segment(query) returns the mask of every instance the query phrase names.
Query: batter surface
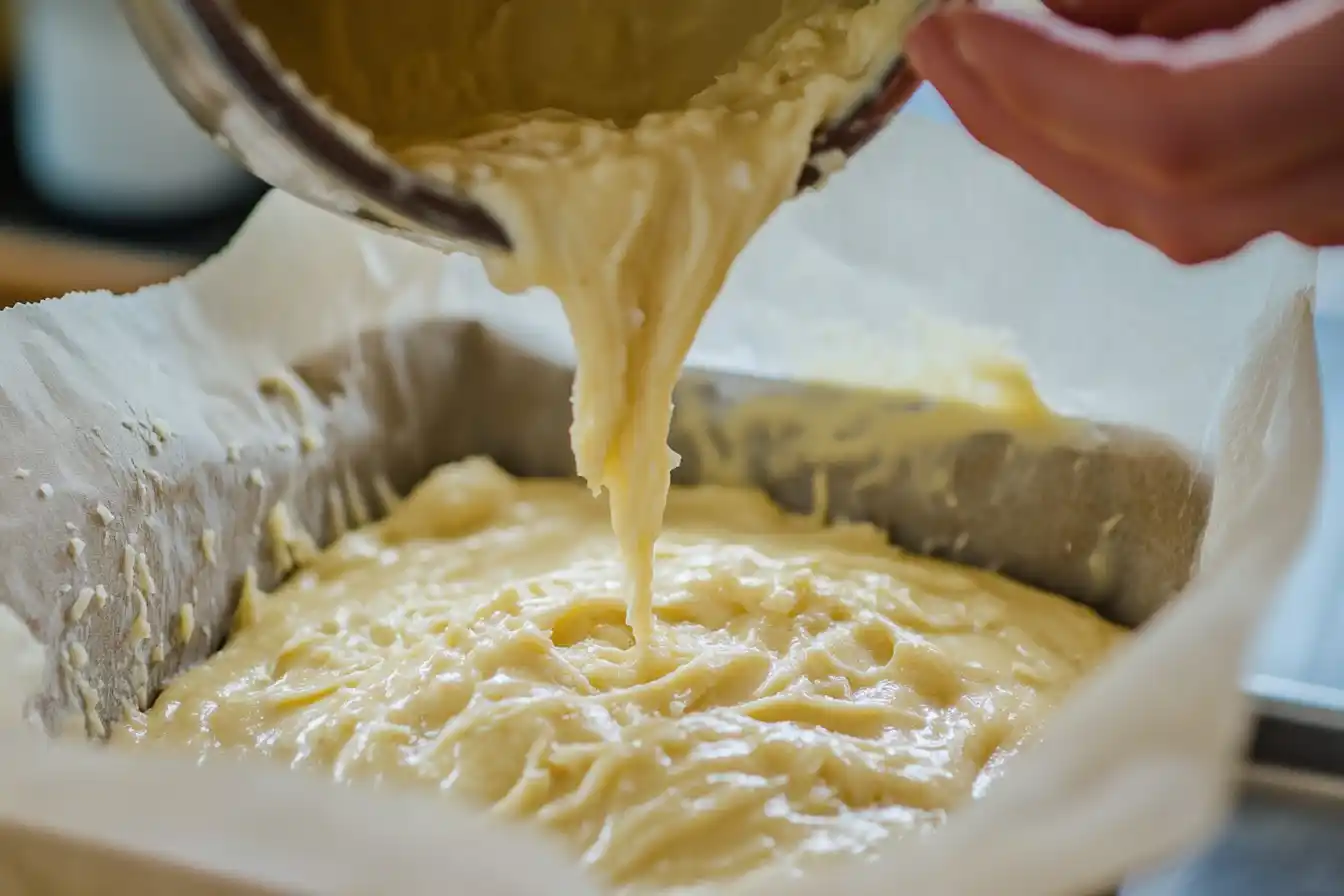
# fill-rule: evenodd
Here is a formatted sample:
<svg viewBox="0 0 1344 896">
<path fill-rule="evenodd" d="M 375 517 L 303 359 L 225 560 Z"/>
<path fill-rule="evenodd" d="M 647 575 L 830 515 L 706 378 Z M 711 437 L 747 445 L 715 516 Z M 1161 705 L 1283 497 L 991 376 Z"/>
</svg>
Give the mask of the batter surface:
<svg viewBox="0 0 1344 896">
<path fill-rule="evenodd" d="M 560 296 L 578 354 L 572 437 L 578 472 L 594 490 L 608 492 L 611 520 L 627 564 L 631 627 L 640 642 L 649 635 L 653 551 L 676 458 L 667 447 L 673 387 L 698 328 L 738 254 L 774 210 L 794 192 L 819 126 L 842 118 L 896 55 L 918 0 L 466 0 L 373 4 L 366 0 L 247 0 L 242 8 L 313 91 L 361 124 L 409 164 L 464 188 L 498 218 L 515 244 L 511 253 L 486 259 L 492 281 L 505 292 L 544 286 Z"/>
<path fill-rule="evenodd" d="M 452 792 L 551 828 L 605 881 L 628 890 L 695 888 L 770 870 L 796 871 L 827 857 L 862 854 L 881 840 L 931 828 L 983 789 L 1044 717 L 1125 635 L 1086 608 L 988 573 L 906 555 L 866 524 L 825 527 L 814 518 L 784 514 L 757 492 L 703 487 L 672 490 L 657 551 L 652 630 L 646 648 L 638 651 L 624 612 L 623 563 L 602 503 L 571 482 L 513 479 L 484 459 L 442 467 L 380 524 L 345 536 L 271 596 L 249 596 L 240 608 L 236 633 L 220 653 L 172 682 L 149 713 L 113 734 L 122 744 L 163 744 L 199 755 L 252 754 L 323 772 L 340 781 L 365 779 Z"/>
</svg>

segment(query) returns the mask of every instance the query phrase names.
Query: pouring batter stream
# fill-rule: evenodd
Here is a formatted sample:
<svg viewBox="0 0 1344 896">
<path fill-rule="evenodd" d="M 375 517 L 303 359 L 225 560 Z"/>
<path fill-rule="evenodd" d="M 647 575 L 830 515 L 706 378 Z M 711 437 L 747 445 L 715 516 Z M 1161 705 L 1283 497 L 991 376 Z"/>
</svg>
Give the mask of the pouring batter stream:
<svg viewBox="0 0 1344 896">
<path fill-rule="evenodd" d="M 652 562 L 676 457 L 667 449 L 673 387 L 697 331 L 737 255 L 774 210 L 794 193 L 818 126 L 840 117 L 876 81 L 912 19 L 917 0 L 689 0 L 669 5 L 610 0 L 473 0 L 447 4 L 407 4 L 407 11 L 376 10 L 352 0 L 324 0 L 325 40 L 286 43 L 283 36 L 302 32 L 281 20 L 315 15 L 312 2 L 242 5 L 305 79 L 412 166 L 462 186 L 504 223 L 515 251 L 486 259 L 492 282 L 507 293 L 542 285 L 560 296 L 578 354 L 572 442 L 578 472 L 595 492 L 608 491 L 611 518 L 627 568 L 630 623 L 641 645 L 652 637 Z M 366 81 L 372 70 L 391 73 L 384 85 Z"/>
</svg>

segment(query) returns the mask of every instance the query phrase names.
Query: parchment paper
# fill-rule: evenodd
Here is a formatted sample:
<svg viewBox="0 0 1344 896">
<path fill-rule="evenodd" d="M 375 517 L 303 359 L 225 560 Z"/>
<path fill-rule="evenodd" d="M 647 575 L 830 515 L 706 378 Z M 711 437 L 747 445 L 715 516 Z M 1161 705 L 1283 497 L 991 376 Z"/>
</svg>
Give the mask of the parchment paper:
<svg viewBox="0 0 1344 896">
<path fill-rule="evenodd" d="M 1182 271 L 1126 237 L 1102 231 L 948 127 L 902 119 L 821 193 L 798 200 L 776 216 L 740 260 L 695 349 L 675 439 L 694 478 L 735 416 L 788 392 L 827 426 L 902 419 L 962 398 L 993 402 L 993 388 L 972 372 L 1013 352 L 1027 361 L 1043 395 L 1058 411 L 1097 422 L 1052 445 L 984 427 L 937 443 L 895 445 L 912 459 L 879 500 L 850 481 L 853 457 L 813 458 L 837 477 L 840 509 L 880 517 L 897 539 L 1049 584 L 1126 622 L 1148 621 L 1138 639 L 1079 692 L 1001 784 L 926 841 L 899 844 L 877 861 L 837 867 L 785 886 L 805 892 L 1064 895 L 1094 892 L 1208 834 L 1224 810 L 1248 715 L 1237 677 L 1248 634 L 1306 535 L 1320 467 L 1321 415 L 1310 316 L 1313 257 L 1273 239 L 1224 264 Z M 265 585 L 281 574 L 266 529 L 277 500 L 320 539 L 376 513 L 390 489 L 405 491 L 435 463 L 485 451 L 521 473 L 565 473 L 569 336 L 552 297 L 497 295 L 471 258 L 445 259 L 272 195 L 229 250 L 183 280 L 123 298 L 97 293 L 0 313 L 0 664 L 0 891 L 96 893 L 117 879 L 148 893 L 584 893 L 595 889 L 537 833 L 498 826 L 444 800 L 336 787 L 269 767 L 195 766 L 49 740 L 32 724 L 93 734 L 183 666 L 221 644 L 244 568 L 256 563 Z M 810 501 L 807 463 L 775 464 L 791 435 L 765 427 L 735 468 L 793 505 Z M 928 404 L 780 384 L 777 377 L 883 387 L 929 396 Z M 190 602 L 195 619 L 183 644 L 180 608 Z M 109 597 L 71 612 L 99 584 Z"/>
</svg>

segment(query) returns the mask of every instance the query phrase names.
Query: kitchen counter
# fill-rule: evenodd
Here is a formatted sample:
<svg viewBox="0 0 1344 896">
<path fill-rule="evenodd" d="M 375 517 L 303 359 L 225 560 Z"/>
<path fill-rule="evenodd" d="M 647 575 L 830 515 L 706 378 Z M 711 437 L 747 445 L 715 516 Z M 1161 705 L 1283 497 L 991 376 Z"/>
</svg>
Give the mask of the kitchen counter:
<svg viewBox="0 0 1344 896">
<path fill-rule="evenodd" d="M 1124 886 L 1120 896 L 1337 896 L 1344 893 L 1344 804 L 1329 787 L 1278 785 L 1257 784 L 1249 786 L 1234 819 L 1221 837 L 1199 856 Z"/>
</svg>

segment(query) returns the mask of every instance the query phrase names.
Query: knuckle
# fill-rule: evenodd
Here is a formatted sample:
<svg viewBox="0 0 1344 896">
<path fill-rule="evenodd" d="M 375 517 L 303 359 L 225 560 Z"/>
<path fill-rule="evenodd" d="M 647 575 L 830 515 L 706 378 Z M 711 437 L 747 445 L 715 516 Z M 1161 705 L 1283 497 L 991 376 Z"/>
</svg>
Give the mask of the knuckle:
<svg viewBox="0 0 1344 896">
<path fill-rule="evenodd" d="M 1206 172 L 1210 160 L 1207 143 L 1202 134 L 1185 119 L 1179 118 L 1166 121 L 1149 131 L 1140 152 L 1140 157 L 1151 182 L 1157 188 L 1175 191 L 1187 188 Z"/>
<path fill-rule="evenodd" d="M 1158 235 L 1152 241 L 1153 245 L 1176 264 L 1191 266 L 1222 259 L 1234 253 L 1245 244 L 1245 240 L 1221 240 L 1206 232 L 1194 229 L 1186 229 Z"/>
<path fill-rule="evenodd" d="M 1193 234 L 1176 230 L 1149 231 L 1145 239 L 1155 248 L 1175 263 L 1183 265 L 1194 265 L 1209 260 L 1209 250 L 1202 239 Z"/>
<path fill-rule="evenodd" d="M 977 142 L 990 151 L 1010 158 L 1012 149 L 1002 137 L 999 129 L 990 126 L 978 116 L 967 114 L 959 114 L 959 121 L 968 134 Z"/>
<path fill-rule="evenodd" d="M 1221 258 L 1235 251 L 1240 245 L 1228 246 L 1226 239 L 1217 233 L 1210 222 L 1201 222 L 1199 216 L 1176 209 L 1169 203 L 1151 199 L 1134 205 L 1129 232 L 1155 248 L 1172 261 L 1181 265 L 1195 265 Z"/>
<path fill-rule="evenodd" d="M 1315 221 L 1286 227 L 1283 231 L 1284 235 L 1307 247 L 1321 248 L 1344 245 L 1344 216 L 1334 221 Z"/>
<path fill-rule="evenodd" d="M 1191 88 L 1165 71 L 1156 72 L 1149 70 L 1138 94 L 1130 97 L 1132 146 L 1132 157 L 1153 187 L 1178 190 L 1200 181 L 1217 158 L 1217 143 L 1209 129 L 1208 99 L 1192 92 Z"/>
<path fill-rule="evenodd" d="M 1192 240 L 1187 240 L 1181 242 L 1157 244 L 1157 248 L 1168 258 L 1177 264 L 1185 266 L 1192 266 L 1215 260 L 1228 253 L 1216 251 L 1209 247 Z"/>
<path fill-rule="evenodd" d="M 1101 226 L 1111 230 L 1130 231 L 1124 214 L 1113 205 L 1101 205 L 1083 206 L 1078 207 L 1094 221 Z"/>
</svg>

